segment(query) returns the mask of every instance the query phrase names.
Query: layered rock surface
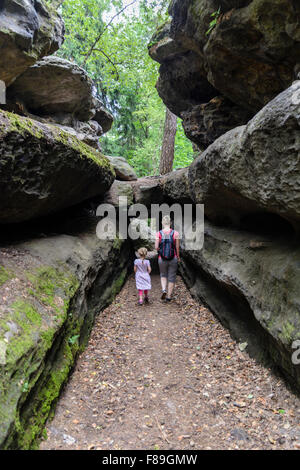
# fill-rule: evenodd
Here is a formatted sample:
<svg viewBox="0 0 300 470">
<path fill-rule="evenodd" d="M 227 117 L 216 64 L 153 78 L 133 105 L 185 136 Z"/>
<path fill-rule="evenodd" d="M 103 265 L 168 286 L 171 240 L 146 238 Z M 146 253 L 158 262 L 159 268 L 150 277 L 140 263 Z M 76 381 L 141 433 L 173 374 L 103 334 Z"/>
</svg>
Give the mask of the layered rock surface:
<svg viewBox="0 0 300 470">
<path fill-rule="evenodd" d="M 43 1 L 37 0 L 2 0 L 0 7 L 0 80 L 4 81 L 8 87 L 15 79 L 19 75 L 43 56 L 54 53 L 61 45 L 63 41 L 64 31 L 64 25 L 62 20 L 55 10 Z"/>
<path fill-rule="evenodd" d="M 181 245 L 183 262 L 181 272 L 193 295 L 206 303 L 240 343 L 248 344 L 249 353 L 271 364 L 275 364 L 290 382 L 300 390 L 300 366 L 292 359 L 295 351 L 294 342 L 300 340 L 300 315 L 299 311 L 300 301 L 299 287 L 300 277 L 300 251 L 299 244 L 287 239 L 279 241 L 257 234 L 217 227 L 207 222 L 205 226 L 204 249 L 192 251 L 186 250 L 184 240 Z"/>
<path fill-rule="evenodd" d="M 113 122 L 113 117 L 105 108 L 95 94 L 95 88 L 92 80 L 83 69 L 72 62 L 55 56 L 47 56 L 36 63 L 17 78 L 7 91 L 7 108 L 21 114 L 43 122 L 55 123 L 67 132 L 100 151 L 99 137 L 110 130 Z"/>
<path fill-rule="evenodd" d="M 246 126 L 242 126 L 230 131 L 218 139 L 194 161 L 189 170 L 190 191 L 194 202 L 205 204 L 205 214 L 212 219 L 231 219 L 237 223 L 241 216 L 257 212 L 269 212 L 278 214 L 298 226 L 300 221 L 300 81 L 296 81 L 292 86 L 280 94 L 260 111 Z"/>
<path fill-rule="evenodd" d="M 0 449 L 33 449 L 41 435 L 46 421 L 53 409 L 61 390 L 69 375 L 77 355 L 85 346 L 96 315 L 111 301 L 122 286 L 126 276 L 129 259 L 127 242 L 118 241 L 99 241 L 95 235 L 96 226 L 91 233 L 82 232 L 79 236 L 60 235 L 24 242 L 0 251 L 0 290 L 2 298 L 0 315 Z"/>
<path fill-rule="evenodd" d="M 55 115 L 60 113 L 71 114 L 78 118 L 78 120 L 87 121 L 93 118 L 96 112 L 94 99 L 92 91 L 93 87 L 93 83 L 84 70 L 74 63 L 56 56 L 45 57 L 29 68 L 15 81 L 8 91 L 8 97 L 12 97 L 23 102 L 28 111 L 39 116 L 48 115 Z"/>
<path fill-rule="evenodd" d="M 90 147 L 84 144 L 55 126 L 47 125 L 8 113 L 0 110 L 0 143 L 1 147 L 0 162 L 0 189 L 1 193 L 0 210 L 0 223 L 15 223 L 41 216 L 75 204 L 91 197 L 103 194 L 109 189 L 115 177 L 114 171 L 107 159 Z"/>
<path fill-rule="evenodd" d="M 300 34 L 299 22 L 300 6 L 298 2 L 286 0 L 245 0 L 238 1 L 174 0 L 170 7 L 171 22 L 159 29 L 152 39 L 149 48 L 151 57 L 161 63 L 159 80 L 157 86 L 158 91 L 168 108 L 183 119 L 188 137 L 203 149 L 230 128 L 244 124 L 269 101 L 291 84 L 299 72 Z M 217 97 L 223 101 L 226 97 L 226 105 L 216 106 L 212 100 Z M 209 33 L 210 22 L 216 18 L 216 24 Z"/>
</svg>

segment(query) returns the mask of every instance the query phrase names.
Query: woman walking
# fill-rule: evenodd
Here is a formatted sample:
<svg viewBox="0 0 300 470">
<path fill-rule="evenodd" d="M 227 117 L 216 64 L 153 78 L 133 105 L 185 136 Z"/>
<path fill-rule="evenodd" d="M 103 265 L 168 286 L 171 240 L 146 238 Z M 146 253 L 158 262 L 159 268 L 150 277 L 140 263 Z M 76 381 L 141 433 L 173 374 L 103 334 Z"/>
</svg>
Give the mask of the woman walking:
<svg viewBox="0 0 300 470">
<path fill-rule="evenodd" d="M 163 216 L 162 223 L 163 229 L 156 234 L 156 239 L 155 248 L 159 254 L 159 259 L 158 261 L 160 273 L 162 290 L 162 299 L 170 302 L 175 285 L 178 263 L 180 260 L 180 248 L 179 233 L 176 231 L 171 229 L 171 221 L 169 216 Z"/>
</svg>

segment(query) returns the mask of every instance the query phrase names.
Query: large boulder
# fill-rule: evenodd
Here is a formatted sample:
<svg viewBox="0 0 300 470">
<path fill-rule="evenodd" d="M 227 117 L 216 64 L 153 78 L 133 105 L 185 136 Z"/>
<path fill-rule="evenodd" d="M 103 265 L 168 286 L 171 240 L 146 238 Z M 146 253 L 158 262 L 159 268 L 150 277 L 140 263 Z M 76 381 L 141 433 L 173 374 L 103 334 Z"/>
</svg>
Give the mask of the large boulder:
<svg viewBox="0 0 300 470">
<path fill-rule="evenodd" d="M 96 236 L 96 225 L 92 233 L 81 232 L 78 236 L 60 235 L 32 240 L 1 249 L 0 258 L 0 293 L 1 297 L 0 316 L 0 445 L 0 449 L 31 449 L 36 447 L 45 425 L 72 370 L 76 357 L 85 347 L 96 315 L 111 302 L 125 281 L 130 257 L 128 242 L 120 240 L 113 240 L 100 241 Z"/>
<path fill-rule="evenodd" d="M 50 4 L 40 0 L 2 0 L 0 7 L 0 80 L 4 81 L 7 86 L 11 84 L 17 76 L 21 74 L 30 66 L 43 56 L 54 53 L 61 45 L 63 41 L 64 31 L 64 26 L 61 18 Z"/>
<path fill-rule="evenodd" d="M 299 72 L 300 40 L 299 16 L 300 4 L 294 0 L 223 0 L 173 0 L 169 9 L 172 20 L 157 31 L 153 37 L 149 46 L 149 51 L 152 58 L 161 64 L 157 90 L 169 109 L 182 118 L 188 136 L 202 148 L 212 143 L 213 139 L 230 129 L 243 124 L 266 104 L 293 82 Z M 209 32 L 210 22 L 215 18 L 217 24 Z M 220 99 L 222 104 L 216 105 L 215 99 Z"/>
<path fill-rule="evenodd" d="M 219 138 L 204 152 L 194 161 L 189 170 L 190 192 L 194 202 L 205 204 L 205 211 L 207 218 L 223 220 L 232 218 L 234 222 L 239 218 L 251 213 L 266 212 L 277 214 L 296 226 L 300 224 L 300 193 L 299 189 L 300 169 L 300 81 L 296 81 L 293 85 L 279 95 L 259 112 L 246 126 L 242 126 L 230 131 Z"/>
<path fill-rule="evenodd" d="M 112 127 L 113 117 L 96 96 L 94 83 L 84 69 L 69 61 L 55 56 L 44 57 L 44 58 L 28 69 L 8 88 L 6 109 L 42 122 L 56 124 L 66 132 L 99 151 L 101 150 L 99 138 Z"/>
<path fill-rule="evenodd" d="M 98 122 L 102 129 L 103 134 L 104 133 L 108 132 L 111 128 L 113 123 L 113 117 L 109 111 L 103 105 L 100 100 L 96 99 L 95 102 L 95 110 L 96 112 L 94 117 L 92 118 L 97 122 Z"/>
<path fill-rule="evenodd" d="M 160 186 L 161 184 L 162 191 L 166 200 L 171 201 L 179 202 L 182 204 L 191 202 L 190 190 L 189 173 L 189 167 L 179 169 L 171 172 L 161 177 Z"/>
<path fill-rule="evenodd" d="M 299 245 L 286 240 L 286 243 L 278 242 L 271 238 L 256 234 L 221 228 L 205 222 L 204 248 L 200 250 L 187 250 L 184 239 L 181 244 L 181 272 L 193 295 L 209 306 L 223 324 L 227 327 L 238 342 L 247 346 L 247 351 L 254 357 L 263 361 L 269 365 L 276 365 L 294 387 L 300 390 L 300 367 L 293 357 L 300 339 L 300 293 L 299 289 L 300 275 L 300 252 Z"/>
<path fill-rule="evenodd" d="M 126 159 L 122 157 L 118 157 L 106 156 L 106 157 L 110 162 L 114 168 L 114 169 L 116 173 L 116 179 L 123 181 L 133 181 L 137 180 L 137 176 L 134 170 L 129 164 Z"/>
<path fill-rule="evenodd" d="M 48 56 L 39 61 L 19 77 L 7 91 L 8 100 L 21 102 L 30 113 L 40 116 L 53 116 L 54 121 L 56 115 L 67 114 L 71 115 L 80 121 L 87 121 L 91 119 L 95 119 L 96 111 L 102 118 L 103 126 L 108 112 L 101 113 L 101 106 L 98 100 L 94 95 L 94 85 L 92 80 L 83 69 L 72 62 L 55 56 Z M 107 117 L 107 122 L 112 120 Z"/>
<path fill-rule="evenodd" d="M 107 159 L 98 152 L 57 127 L 44 124 L 0 110 L 0 143 L 1 147 L 0 164 L 0 190 L 1 194 L 0 207 L 0 224 L 20 222 L 51 213 L 63 208 L 71 206 L 94 196 L 104 194 L 112 184 L 115 176 L 113 169 Z"/>
</svg>

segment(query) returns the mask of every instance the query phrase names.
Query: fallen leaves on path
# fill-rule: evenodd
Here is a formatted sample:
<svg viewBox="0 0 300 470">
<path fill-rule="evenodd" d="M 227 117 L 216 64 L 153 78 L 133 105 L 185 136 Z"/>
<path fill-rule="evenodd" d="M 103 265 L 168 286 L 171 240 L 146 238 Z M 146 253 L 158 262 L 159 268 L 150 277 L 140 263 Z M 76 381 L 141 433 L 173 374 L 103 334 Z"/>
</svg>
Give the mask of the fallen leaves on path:
<svg viewBox="0 0 300 470">
<path fill-rule="evenodd" d="M 58 404 L 54 419 L 48 426 L 48 439 L 41 444 L 41 449 L 148 449 L 300 449 L 300 400 L 290 393 L 281 380 L 248 356 L 246 343 L 236 343 L 207 308 L 193 300 L 182 281 L 178 279 L 174 301 L 169 304 L 161 303 L 159 277 L 153 275 L 153 289 L 151 293 L 151 304 L 138 306 L 134 278 L 130 278 L 112 305 L 98 316 L 87 348 L 78 361 L 73 374 Z"/>
</svg>

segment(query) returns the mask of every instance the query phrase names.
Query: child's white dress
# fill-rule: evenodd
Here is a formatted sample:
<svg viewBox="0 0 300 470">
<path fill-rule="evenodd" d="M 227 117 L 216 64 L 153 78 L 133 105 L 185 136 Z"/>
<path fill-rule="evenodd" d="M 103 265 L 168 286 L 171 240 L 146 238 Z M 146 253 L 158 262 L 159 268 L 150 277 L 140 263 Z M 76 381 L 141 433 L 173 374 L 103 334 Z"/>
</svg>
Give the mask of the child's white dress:
<svg viewBox="0 0 300 470">
<path fill-rule="evenodd" d="M 137 268 L 136 275 L 135 273 L 136 284 L 136 288 L 139 290 L 151 290 L 151 278 L 147 268 L 151 266 L 149 260 L 135 259 L 134 264 Z"/>
</svg>

